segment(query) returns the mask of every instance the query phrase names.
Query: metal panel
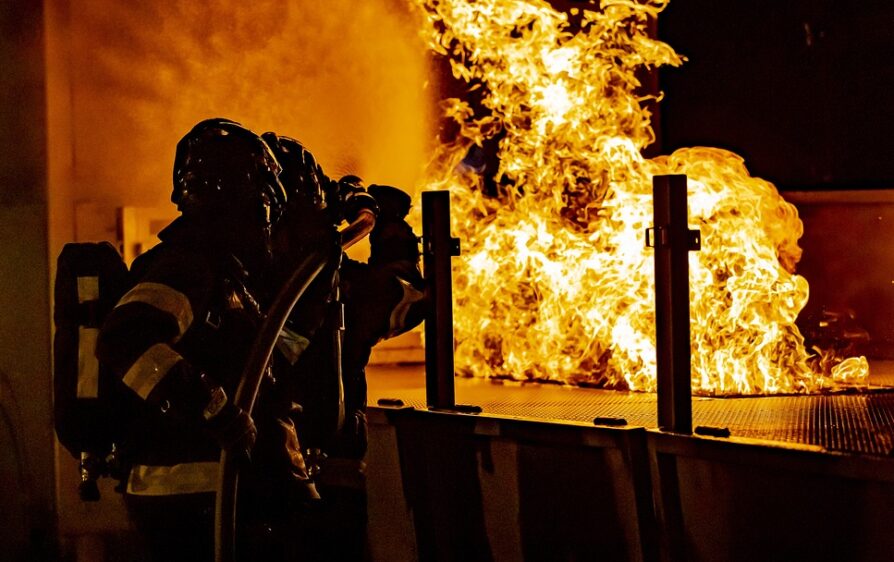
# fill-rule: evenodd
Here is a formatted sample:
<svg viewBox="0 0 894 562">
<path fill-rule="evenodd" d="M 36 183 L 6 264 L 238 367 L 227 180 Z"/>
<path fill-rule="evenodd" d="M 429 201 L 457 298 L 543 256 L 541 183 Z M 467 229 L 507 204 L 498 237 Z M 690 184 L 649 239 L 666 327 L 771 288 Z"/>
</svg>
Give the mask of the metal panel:
<svg viewBox="0 0 894 562">
<path fill-rule="evenodd" d="M 578 424 L 555 424 L 405 409 L 371 408 L 370 417 L 373 439 L 394 429 L 400 467 L 394 467 L 394 454 L 371 446 L 367 486 L 371 486 L 370 544 L 387 543 L 391 522 L 375 519 L 372 489 L 402 489 L 417 541 L 417 549 L 403 548 L 403 553 L 389 552 L 401 560 L 418 553 L 418 560 L 657 560 L 657 555 L 644 432 L 643 428 L 600 428 Z M 405 521 L 399 521 L 400 528 L 409 528 Z"/>
<path fill-rule="evenodd" d="M 766 444 L 674 435 L 649 432 L 648 445 L 663 560 L 886 560 L 894 550 L 894 538 L 889 531 L 889 522 L 894 515 L 894 460 L 875 457 L 839 454 L 792 447 L 773 447 Z"/>
</svg>

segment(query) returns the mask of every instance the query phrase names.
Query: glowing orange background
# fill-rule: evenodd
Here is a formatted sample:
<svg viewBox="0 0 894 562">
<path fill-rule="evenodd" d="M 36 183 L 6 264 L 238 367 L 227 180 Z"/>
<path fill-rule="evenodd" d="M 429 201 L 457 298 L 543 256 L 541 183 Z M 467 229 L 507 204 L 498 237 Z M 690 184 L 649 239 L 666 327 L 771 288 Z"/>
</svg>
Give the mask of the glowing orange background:
<svg viewBox="0 0 894 562">
<path fill-rule="evenodd" d="M 59 81 L 69 92 L 55 92 L 51 99 L 65 98 L 71 112 L 59 119 L 71 129 L 50 131 L 58 139 L 71 139 L 71 192 L 74 202 L 93 201 L 111 205 L 155 206 L 168 204 L 174 147 L 178 139 L 195 123 L 207 117 L 224 116 L 241 122 L 260 133 L 268 129 L 297 138 L 308 146 L 331 176 L 354 172 L 370 182 L 390 183 L 412 189 L 427 158 L 432 105 L 426 85 L 428 69 L 424 46 L 417 37 L 418 27 L 401 0 L 259 1 L 254 2 L 194 0 L 127 2 L 92 0 L 68 4 L 58 0 L 49 8 L 62 14 L 57 21 L 60 29 L 50 39 L 64 43 L 66 76 Z"/>
</svg>

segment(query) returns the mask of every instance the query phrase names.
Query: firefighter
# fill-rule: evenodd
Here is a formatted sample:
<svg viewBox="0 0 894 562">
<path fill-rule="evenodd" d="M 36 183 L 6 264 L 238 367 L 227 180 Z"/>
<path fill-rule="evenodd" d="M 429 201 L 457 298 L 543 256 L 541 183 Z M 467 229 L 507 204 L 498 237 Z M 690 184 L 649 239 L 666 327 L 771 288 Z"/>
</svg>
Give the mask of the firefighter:
<svg viewBox="0 0 894 562">
<path fill-rule="evenodd" d="M 305 452 L 308 478 L 318 499 L 298 519 L 295 535 L 302 560 L 361 560 L 364 556 L 366 529 L 366 504 L 363 461 L 367 445 L 365 368 L 375 343 L 412 329 L 422 321 L 423 284 L 419 268 L 418 239 L 405 219 L 410 207 L 410 196 L 397 188 L 375 184 L 364 190 L 358 177 L 347 176 L 336 182 L 327 177 L 309 152 L 297 140 L 268 133 L 263 134 L 283 166 L 282 180 L 290 199 L 276 247 L 300 256 L 302 247 L 328 243 L 335 236 L 334 227 L 344 220 L 352 220 L 360 208 L 374 209 L 378 219 L 370 236 L 371 256 L 366 264 L 344 257 L 316 280 L 290 320 L 277 346 L 288 358 L 290 393 L 298 407 L 294 409 L 297 432 Z"/>
<path fill-rule="evenodd" d="M 97 341 L 97 357 L 131 390 L 132 420 L 123 449 L 131 465 L 124 500 L 139 532 L 144 536 L 153 560 L 212 560 L 213 550 L 214 493 L 217 487 L 219 454 L 222 448 L 241 459 L 249 459 L 258 434 L 252 418 L 230 401 L 260 323 L 261 313 L 256 294 L 271 265 L 271 231 L 286 205 L 287 196 L 279 180 L 280 166 L 264 140 L 236 122 L 213 118 L 199 123 L 178 142 L 174 163 L 172 200 L 182 214 L 159 234 L 161 243 L 136 259 L 131 269 L 130 287 L 106 319 Z"/>
<path fill-rule="evenodd" d="M 399 189 L 382 185 L 370 185 L 368 191 L 380 206 L 375 228 L 370 235 L 371 256 L 366 263 L 345 259 L 340 271 L 342 297 L 345 304 L 345 327 L 342 363 L 345 403 L 345 423 L 329 445 L 319 466 L 317 479 L 324 506 L 317 546 L 317 560 L 363 560 L 367 558 L 366 539 L 367 520 L 364 459 L 367 448 L 367 425 L 366 414 L 367 398 L 366 367 L 374 344 L 408 331 L 421 323 L 423 318 L 423 282 L 419 267 L 418 238 L 404 218 L 410 209 L 410 196 Z"/>
</svg>

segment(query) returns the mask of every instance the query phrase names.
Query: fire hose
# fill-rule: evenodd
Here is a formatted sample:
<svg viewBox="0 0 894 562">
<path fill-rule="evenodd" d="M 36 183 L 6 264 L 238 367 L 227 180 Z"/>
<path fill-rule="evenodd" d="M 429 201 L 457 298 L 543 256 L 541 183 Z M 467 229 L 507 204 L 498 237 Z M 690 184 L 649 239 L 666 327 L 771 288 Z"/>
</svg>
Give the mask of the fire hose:
<svg viewBox="0 0 894 562">
<path fill-rule="evenodd" d="M 334 257 L 331 250 L 318 249 L 307 255 L 298 265 L 278 293 L 266 315 L 250 352 L 234 397 L 234 404 L 251 415 L 262 380 L 278 337 L 293 309 L 310 284 Z M 235 562 L 235 551 L 236 501 L 237 496 L 239 468 L 234 458 L 224 450 L 220 457 L 218 486 L 215 505 L 215 562 Z M 341 242 L 337 252 L 344 251 L 366 237 L 374 227 L 376 215 L 372 210 L 361 209 L 356 219 L 340 232 Z"/>
</svg>

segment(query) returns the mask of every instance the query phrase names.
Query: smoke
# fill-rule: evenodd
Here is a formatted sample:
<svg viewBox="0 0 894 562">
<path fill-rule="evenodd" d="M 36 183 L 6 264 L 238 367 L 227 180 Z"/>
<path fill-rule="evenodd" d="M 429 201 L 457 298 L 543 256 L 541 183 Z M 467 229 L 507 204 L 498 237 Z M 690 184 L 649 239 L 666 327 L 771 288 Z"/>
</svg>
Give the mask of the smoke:
<svg viewBox="0 0 894 562">
<path fill-rule="evenodd" d="M 77 198 L 140 206 L 164 205 L 169 199 L 174 148 L 180 137 L 201 119 L 219 116 L 237 120 L 259 133 L 268 130 L 299 138 L 315 155 L 329 175 L 357 174 L 369 182 L 391 183 L 412 191 L 428 155 L 432 115 L 425 50 L 417 35 L 418 25 L 400 0 L 260 1 L 253 2 L 197 0 L 118 2 L 114 0 L 93 0 L 70 6 L 72 120 Z"/>
</svg>

